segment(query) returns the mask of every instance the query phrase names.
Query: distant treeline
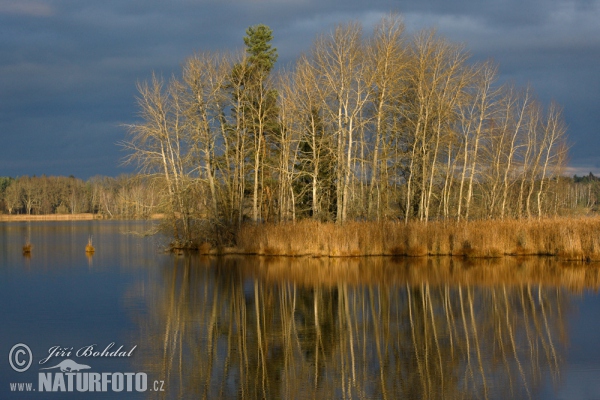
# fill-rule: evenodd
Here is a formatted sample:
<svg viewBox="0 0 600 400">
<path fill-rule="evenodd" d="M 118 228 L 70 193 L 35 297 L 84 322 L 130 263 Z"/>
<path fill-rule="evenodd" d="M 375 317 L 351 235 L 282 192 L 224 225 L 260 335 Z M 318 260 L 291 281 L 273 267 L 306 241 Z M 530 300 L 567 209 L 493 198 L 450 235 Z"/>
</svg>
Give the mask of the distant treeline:
<svg viewBox="0 0 600 400">
<path fill-rule="evenodd" d="M 160 189 L 148 176 L 140 175 L 123 175 L 116 178 L 111 177 L 97 176 L 85 181 L 75 177 L 53 176 L 43 176 L 37 177 L 22 176 L 17 178 L 0 177 L 0 213 L 37 215 L 44 214 L 67 214 L 92 213 L 100 215 L 104 218 L 120 218 L 137 219 L 148 218 L 159 209 Z"/>
<path fill-rule="evenodd" d="M 133 174 L 116 177 L 96 176 L 85 181 L 71 176 L 44 176 L 0 177 L 0 213 L 12 215 L 23 214 L 35 215 L 92 213 L 107 218 L 132 219 L 144 219 L 156 214 L 168 212 L 170 208 L 167 186 L 163 177 L 141 174 Z M 590 175 L 558 178 L 553 183 L 556 189 L 554 200 L 556 207 L 556 215 L 590 214 L 600 211 L 600 178 L 590 173 Z M 205 205 L 207 198 L 199 195 L 196 202 Z"/>
</svg>

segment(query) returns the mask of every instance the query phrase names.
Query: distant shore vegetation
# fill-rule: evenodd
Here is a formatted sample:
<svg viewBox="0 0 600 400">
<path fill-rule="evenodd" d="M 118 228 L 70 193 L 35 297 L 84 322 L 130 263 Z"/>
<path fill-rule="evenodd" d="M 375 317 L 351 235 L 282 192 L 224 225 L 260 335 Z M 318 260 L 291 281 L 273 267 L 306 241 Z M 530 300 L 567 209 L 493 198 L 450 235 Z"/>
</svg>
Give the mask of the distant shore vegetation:
<svg viewBox="0 0 600 400">
<path fill-rule="evenodd" d="M 134 174 L 115 177 L 96 176 L 84 181 L 73 176 L 43 176 L 0 177 L 0 215 L 30 215 L 34 216 L 91 214 L 100 219 L 145 219 L 162 217 L 170 209 L 163 179 L 143 174 Z M 590 172 L 588 175 L 568 177 L 564 176 L 557 177 L 557 216 L 595 216 L 600 214 L 600 178 Z M 273 219 L 265 222 L 277 223 L 282 221 Z M 390 221 L 402 220 L 390 218 Z"/>
<path fill-rule="evenodd" d="M 449 41 L 430 29 L 407 35 L 400 15 L 383 17 L 371 32 L 365 33 L 358 22 L 343 23 L 318 36 L 308 51 L 286 68 L 274 69 L 279 54 L 271 44 L 274 32 L 264 24 L 249 27 L 243 40 L 245 48 L 236 52 L 199 52 L 184 61 L 181 73 L 166 80 L 154 74 L 149 81 L 138 83 L 138 122 L 127 126 L 128 134 L 122 144 L 128 152 L 127 161 L 140 167 L 137 175 L 121 178 L 94 178 L 86 182 L 71 178 L 21 178 L 2 182 L 3 212 L 96 212 L 111 218 L 144 218 L 155 213 L 164 213 L 164 230 L 173 238 L 172 248 L 225 247 L 244 241 L 237 236 L 249 226 L 297 223 L 304 220 L 340 226 L 354 222 L 421 224 L 490 220 L 528 220 L 588 213 L 596 210 L 599 184 L 595 176 L 567 178 L 562 175 L 568 159 L 567 131 L 560 107 L 554 103 L 546 105 L 538 100 L 532 88 L 498 83 L 497 67 L 492 62 L 473 62 L 464 47 Z M 34 202 L 31 186 L 42 192 Z"/>
<path fill-rule="evenodd" d="M 0 214 L 13 215 L 75 215 L 87 213 L 92 214 L 98 218 L 111 219 L 149 219 L 161 209 L 160 199 L 161 193 L 154 180 L 148 176 L 135 174 L 116 177 L 96 176 L 85 181 L 73 176 L 40 176 L 0 177 Z"/>
</svg>

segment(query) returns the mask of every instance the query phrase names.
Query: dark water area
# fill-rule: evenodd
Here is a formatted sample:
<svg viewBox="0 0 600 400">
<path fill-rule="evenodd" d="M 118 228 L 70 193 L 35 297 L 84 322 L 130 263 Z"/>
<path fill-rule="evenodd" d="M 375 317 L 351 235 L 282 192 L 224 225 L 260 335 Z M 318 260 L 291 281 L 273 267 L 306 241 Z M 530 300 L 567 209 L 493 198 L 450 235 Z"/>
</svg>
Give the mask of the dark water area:
<svg viewBox="0 0 600 400">
<path fill-rule="evenodd" d="M 134 234 L 152 230 L 152 222 L 84 221 L 0 224 L 0 370 L 0 399 L 93 398 L 183 399 L 244 398 L 468 399 L 479 398 L 583 399 L 600 398 L 600 269 L 594 264 L 559 263 L 549 258 L 476 260 L 372 257 L 343 259 L 178 255 L 162 253 L 160 237 Z M 34 246 L 30 256 L 24 256 L 21 249 L 28 238 Z M 94 255 L 86 255 L 85 248 L 90 235 L 96 248 Z"/>
</svg>

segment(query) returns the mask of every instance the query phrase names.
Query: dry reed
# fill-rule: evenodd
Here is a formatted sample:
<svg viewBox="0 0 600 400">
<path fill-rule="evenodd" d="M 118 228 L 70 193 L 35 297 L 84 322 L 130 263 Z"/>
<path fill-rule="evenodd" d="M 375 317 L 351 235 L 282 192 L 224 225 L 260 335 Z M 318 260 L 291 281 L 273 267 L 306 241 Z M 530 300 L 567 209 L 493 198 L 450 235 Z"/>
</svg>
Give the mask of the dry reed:
<svg viewBox="0 0 600 400">
<path fill-rule="evenodd" d="M 85 250 L 88 255 L 94 254 L 95 250 L 95 249 L 92 242 L 92 236 L 89 236 L 87 245 L 86 246 Z"/>
<path fill-rule="evenodd" d="M 32 250 L 33 246 L 30 242 L 31 241 L 27 240 L 25 245 L 22 248 L 23 255 L 27 256 L 30 255 Z"/>
<path fill-rule="evenodd" d="M 245 254 L 332 257 L 391 255 L 416 257 L 425 256 L 455 256 L 491 258 L 505 256 L 542 255 L 555 256 L 567 260 L 600 261 L 600 217 L 587 218 L 581 217 L 526 220 L 486 220 L 465 222 L 439 221 L 426 223 L 420 222 L 351 222 L 343 224 L 325 223 L 309 220 L 292 223 L 249 225 L 243 226 L 238 235 L 236 252 Z"/>
</svg>

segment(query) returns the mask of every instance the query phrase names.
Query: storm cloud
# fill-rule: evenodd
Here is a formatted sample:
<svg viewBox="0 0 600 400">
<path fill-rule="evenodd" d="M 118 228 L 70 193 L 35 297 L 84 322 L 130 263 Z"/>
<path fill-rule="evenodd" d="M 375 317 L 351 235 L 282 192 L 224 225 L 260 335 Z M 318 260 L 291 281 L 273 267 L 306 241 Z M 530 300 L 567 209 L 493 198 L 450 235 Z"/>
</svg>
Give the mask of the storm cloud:
<svg viewBox="0 0 600 400">
<path fill-rule="evenodd" d="M 598 75 L 600 56 L 600 5 L 599 1 L 517 0 L 489 2 L 473 1 L 322 1 L 311 0 L 203 1 L 111 0 L 102 2 L 83 0 L 25 1 L 0 0 L 0 167 L 0 176 L 42 175 L 73 175 L 84 178 L 98 174 L 113 175 L 132 171 L 132 167 L 120 167 L 123 153 L 117 144 L 126 135 L 124 125 L 136 120 L 136 82 L 147 80 L 154 71 L 166 77 L 177 72 L 186 57 L 203 50 L 234 50 L 243 47 L 242 38 L 247 27 L 262 22 L 274 30 L 274 46 L 279 49 L 279 67 L 289 67 L 301 52 L 307 51 L 317 34 L 326 32 L 340 22 L 361 21 L 367 34 L 383 15 L 393 11 L 402 15 L 409 33 L 431 28 L 453 41 L 462 43 L 475 60 L 492 59 L 499 65 L 500 81 L 513 81 L 521 87 L 530 83 L 544 103 L 555 99 L 564 109 L 571 144 L 570 173 L 600 172 L 600 136 L 595 133 L 600 123 L 600 79 Z"/>
</svg>

